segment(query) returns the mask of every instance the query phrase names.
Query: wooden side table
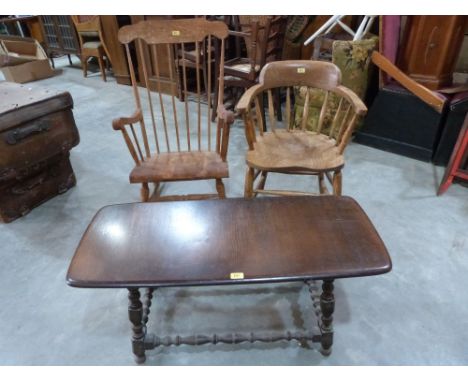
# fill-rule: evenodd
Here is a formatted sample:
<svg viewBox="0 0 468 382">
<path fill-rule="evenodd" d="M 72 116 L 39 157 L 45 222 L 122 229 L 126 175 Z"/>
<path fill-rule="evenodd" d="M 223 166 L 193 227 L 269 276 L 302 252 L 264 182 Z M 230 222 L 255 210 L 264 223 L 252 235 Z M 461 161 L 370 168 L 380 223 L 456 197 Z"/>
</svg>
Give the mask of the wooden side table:
<svg viewBox="0 0 468 382">
<path fill-rule="evenodd" d="M 197 345 L 212 343 L 270 342 L 284 340 L 307 340 L 321 343 L 321 350 L 324 355 L 330 354 L 333 340 L 333 315 L 335 303 L 333 292 L 333 281 L 338 278 L 358 277 L 382 274 L 391 271 L 391 261 L 383 243 L 369 219 L 357 203 L 349 197 L 324 196 L 320 197 L 294 197 L 216 200 L 126 204 L 105 207 L 98 212 L 87 229 L 72 260 L 66 280 L 70 286 L 88 288 L 125 288 L 129 290 L 129 317 L 132 324 L 132 344 L 136 362 L 141 363 L 146 360 L 145 351 L 156 347 L 182 344 Z M 293 281 L 309 282 L 322 279 L 320 334 L 315 335 L 311 332 L 268 335 L 254 333 L 163 337 L 147 334 L 146 330 L 154 289 L 164 287 L 186 287 L 212 285 L 230 286 L 239 284 L 288 282 Z M 148 288 L 142 302 L 140 288 Z"/>
</svg>

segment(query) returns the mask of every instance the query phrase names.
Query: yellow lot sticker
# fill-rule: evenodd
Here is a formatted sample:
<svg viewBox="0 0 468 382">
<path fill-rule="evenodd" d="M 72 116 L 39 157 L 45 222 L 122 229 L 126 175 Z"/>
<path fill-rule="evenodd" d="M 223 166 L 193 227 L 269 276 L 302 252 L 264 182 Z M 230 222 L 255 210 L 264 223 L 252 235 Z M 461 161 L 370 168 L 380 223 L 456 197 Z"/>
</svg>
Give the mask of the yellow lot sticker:
<svg viewBox="0 0 468 382">
<path fill-rule="evenodd" d="M 244 273 L 242 272 L 232 272 L 234 273 L 230 273 L 230 279 L 244 279 Z"/>
</svg>

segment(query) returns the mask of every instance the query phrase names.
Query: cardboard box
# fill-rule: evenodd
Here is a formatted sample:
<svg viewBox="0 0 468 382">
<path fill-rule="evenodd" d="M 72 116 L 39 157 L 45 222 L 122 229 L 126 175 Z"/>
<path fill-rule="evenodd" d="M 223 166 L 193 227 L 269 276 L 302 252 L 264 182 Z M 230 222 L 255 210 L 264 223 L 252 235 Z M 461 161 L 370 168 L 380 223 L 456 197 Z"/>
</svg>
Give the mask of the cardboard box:
<svg viewBox="0 0 468 382">
<path fill-rule="evenodd" d="M 53 69 L 50 66 L 48 59 L 43 60 L 39 60 L 27 62 L 23 64 L 12 66 L 3 67 L 2 70 L 5 80 L 12 82 L 20 83 L 24 83 L 46 78 L 53 76 L 55 73 Z"/>
<path fill-rule="evenodd" d="M 24 38 L 13 36 L 0 36 L 0 67 L 6 80 L 11 82 L 24 83 L 54 76 L 55 72 L 51 67 L 48 58 L 41 45 L 35 40 L 31 38 Z"/>
</svg>

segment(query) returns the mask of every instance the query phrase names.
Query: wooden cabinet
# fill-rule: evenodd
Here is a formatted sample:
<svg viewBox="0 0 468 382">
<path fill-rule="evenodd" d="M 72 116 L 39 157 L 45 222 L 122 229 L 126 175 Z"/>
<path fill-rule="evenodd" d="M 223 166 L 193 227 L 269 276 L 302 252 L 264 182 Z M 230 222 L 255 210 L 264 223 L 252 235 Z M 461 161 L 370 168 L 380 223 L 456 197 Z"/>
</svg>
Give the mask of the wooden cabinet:
<svg viewBox="0 0 468 382">
<path fill-rule="evenodd" d="M 61 15 L 57 16 L 46 15 L 44 16 L 40 16 L 41 27 L 43 32 L 45 48 L 47 55 L 52 59 L 54 56 L 68 54 L 66 55 L 75 54 L 79 54 L 79 44 L 74 26 L 70 16 Z"/>
<path fill-rule="evenodd" d="M 452 85 L 452 76 L 457 60 L 461 45 L 462 44 L 468 17 L 464 16 L 409 16 L 406 26 L 398 64 L 399 68 L 416 81 L 430 89 L 435 90 Z"/>
</svg>

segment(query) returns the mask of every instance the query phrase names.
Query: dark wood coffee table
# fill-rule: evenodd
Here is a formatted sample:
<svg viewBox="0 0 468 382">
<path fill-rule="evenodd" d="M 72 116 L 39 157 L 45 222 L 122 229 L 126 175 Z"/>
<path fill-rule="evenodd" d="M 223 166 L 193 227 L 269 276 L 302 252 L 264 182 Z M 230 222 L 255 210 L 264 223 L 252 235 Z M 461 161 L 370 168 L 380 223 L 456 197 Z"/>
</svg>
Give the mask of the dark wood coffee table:
<svg viewBox="0 0 468 382">
<path fill-rule="evenodd" d="M 301 197 L 242 199 L 125 204 L 105 207 L 98 212 L 87 229 L 76 251 L 68 271 L 67 281 L 70 286 L 88 288 L 127 288 L 129 292 L 129 318 L 132 324 L 132 346 L 137 364 L 145 361 L 145 351 L 163 345 L 218 343 L 265 342 L 284 340 L 309 340 L 320 343 L 323 355 L 330 354 L 333 340 L 332 317 L 334 309 L 333 280 L 339 278 L 370 276 L 391 271 L 391 260 L 383 243 L 371 222 L 356 201 L 349 197 L 323 196 L 319 197 Z M 309 282 L 322 279 L 322 293 L 320 297 L 321 316 L 319 324 L 320 334 L 315 336 L 309 332 L 272 335 L 241 334 L 159 337 L 145 333 L 154 288 L 302 281 Z M 147 288 L 143 303 L 140 297 L 140 288 Z"/>
</svg>

